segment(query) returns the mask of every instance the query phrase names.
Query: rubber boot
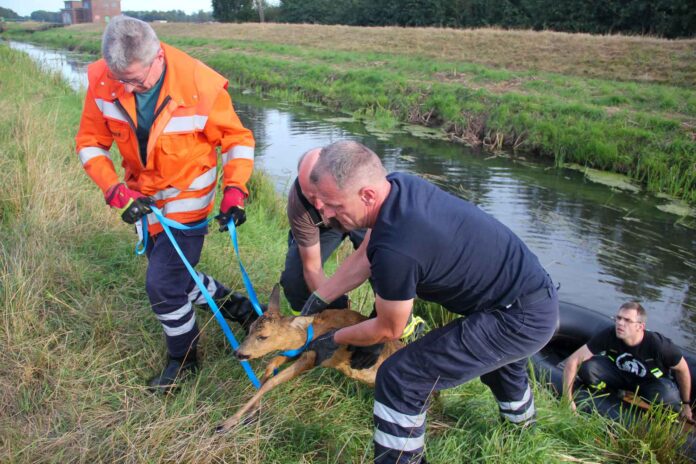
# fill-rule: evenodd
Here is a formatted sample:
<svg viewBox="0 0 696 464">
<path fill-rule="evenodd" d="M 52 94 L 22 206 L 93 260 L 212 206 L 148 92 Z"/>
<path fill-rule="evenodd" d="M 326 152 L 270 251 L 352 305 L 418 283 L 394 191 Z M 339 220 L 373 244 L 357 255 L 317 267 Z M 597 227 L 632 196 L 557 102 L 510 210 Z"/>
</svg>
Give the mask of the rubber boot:
<svg viewBox="0 0 696 464">
<path fill-rule="evenodd" d="M 258 316 L 250 300 L 238 293 L 232 292 L 218 302 L 221 314 L 228 320 L 239 323 L 248 335 L 251 324 L 258 318 Z M 265 311 L 264 307 L 261 309 Z"/>
<path fill-rule="evenodd" d="M 182 381 L 188 377 L 197 374 L 198 368 L 196 350 L 192 349 L 185 357 L 179 358 L 168 356 L 167 364 L 161 373 L 153 378 L 148 383 L 149 389 L 154 392 L 166 394 L 176 392 L 179 388 Z"/>
</svg>

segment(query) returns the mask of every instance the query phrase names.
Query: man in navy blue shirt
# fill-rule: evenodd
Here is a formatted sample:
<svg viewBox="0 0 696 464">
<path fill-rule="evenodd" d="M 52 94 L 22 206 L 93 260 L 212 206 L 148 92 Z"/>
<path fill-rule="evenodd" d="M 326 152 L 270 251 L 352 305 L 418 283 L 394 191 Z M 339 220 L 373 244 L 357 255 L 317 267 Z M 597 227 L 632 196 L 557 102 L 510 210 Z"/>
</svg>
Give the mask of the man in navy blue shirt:
<svg viewBox="0 0 696 464">
<path fill-rule="evenodd" d="M 340 343 L 378 348 L 385 341 L 398 339 L 409 317 L 416 297 L 440 304 L 448 310 L 465 316 L 431 332 L 388 358 L 378 370 L 375 391 L 375 462 L 417 462 L 424 460 L 425 417 L 430 393 L 458 385 L 478 377 L 491 388 L 503 419 L 521 425 L 533 424 L 536 414 L 526 369 L 526 358 L 544 346 L 552 336 L 558 320 L 558 299 L 550 278 L 535 256 L 511 230 L 472 204 L 452 195 L 417 177 L 401 173 L 387 174 L 378 157 L 366 147 L 354 141 L 340 141 L 324 148 L 310 176 L 317 189 L 317 205 L 327 219 L 334 217 L 347 229 L 371 228 L 370 233 L 358 251 L 351 277 L 335 276 L 317 290 L 328 301 L 357 286 L 358 276 L 371 276 L 376 294 L 376 318 L 323 335 L 309 345 L 317 354 L 317 365 L 330 356 Z"/>
</svg>

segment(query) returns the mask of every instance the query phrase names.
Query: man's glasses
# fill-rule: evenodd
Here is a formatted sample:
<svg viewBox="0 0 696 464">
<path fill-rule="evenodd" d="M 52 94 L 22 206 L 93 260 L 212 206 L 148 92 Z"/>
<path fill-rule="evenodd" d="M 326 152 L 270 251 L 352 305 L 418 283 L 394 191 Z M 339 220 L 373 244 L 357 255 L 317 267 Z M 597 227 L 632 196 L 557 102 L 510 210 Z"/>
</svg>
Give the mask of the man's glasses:
<svg viewBox="0 0 696 464">
<path fill-rule="evenodd" d="M 110 79 L 115 80 L 122 84 L 126 85 L 130 85 L 136 87 L 144 87 L 145 83 L 148 79 L 155 61 L 157 57 L 156 57 L 149 66 L 144 78 L 140 79 L 122 79 L 117 77 L 110 71 L 107 72 L 107 75 Z"/>
<path fill-rule="evenodd" d="M 616 322 L 623 322 L 628 324 L 633 323 L 640 323 L 643 321 L 636 321 L 617 315 L 618 316 L 614 316 L 613 319 Z"/>
</svg>

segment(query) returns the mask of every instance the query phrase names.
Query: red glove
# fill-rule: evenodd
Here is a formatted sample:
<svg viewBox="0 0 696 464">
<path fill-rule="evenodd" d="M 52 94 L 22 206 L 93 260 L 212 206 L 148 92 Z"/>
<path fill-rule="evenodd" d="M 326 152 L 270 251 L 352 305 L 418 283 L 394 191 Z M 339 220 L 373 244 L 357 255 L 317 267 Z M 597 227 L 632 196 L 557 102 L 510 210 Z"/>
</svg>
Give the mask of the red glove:
<svg viewBox="0 0 696 464">
<path fill-rule="evenodd" d="M 237 187 L 226 187 L 223 196 L 220 207 L 220 214 L 215 217 L 219 223 L 221 232 L 227 230 L 229 221 L 233 220 L 235 225 L 238 226 L 242 225 L 246 220 L 246 216 L 244 208 L 244 199 L 246 195 Z"/>
<path fill-rule="evenodd" d="M 113 208 L 121 210 L 127 207 L 132 201 L 145 197 L 145 196 L 138 192 L 130 189 L 123 183 L 119 183 L 112 186 L 106 191 L 104 195 L 106 203 Z"/>
</svg>

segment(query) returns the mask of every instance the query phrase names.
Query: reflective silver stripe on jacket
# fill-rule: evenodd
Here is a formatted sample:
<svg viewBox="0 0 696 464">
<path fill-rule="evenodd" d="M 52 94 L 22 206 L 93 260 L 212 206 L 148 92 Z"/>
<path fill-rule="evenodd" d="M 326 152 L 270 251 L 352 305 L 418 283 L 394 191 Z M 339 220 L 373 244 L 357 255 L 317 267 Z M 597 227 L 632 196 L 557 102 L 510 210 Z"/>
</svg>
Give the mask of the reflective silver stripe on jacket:
<svg viewBox="0 0 696 464">
<path fill-rule="evenodd" d="M 193 198 L 189 198 L 178 200 L 173 200 L 163 206 L 162 211 L 165 216 L 169 214 L 186 212 L 199 210 L 205 208 L 213 201 L 215 194 L 215 189 L 214 189 L 203 197 Z M 148 214 L 148 224 L 154 224 L 159 222 L 153 214 Z"/>
<path fill-rule="evenodd" d="M 197 115 L 189 116 L 172 117 L 162 132 L 165 134 L 172 133 L 184 133 L 197 131 L 202 131 L 207 123 L 208 117 L 209 116 Z"/>
<path fill-rule="evenodd" d="M 102 99 L 97 98 L 95 101 L 97 106 L 98 106 L 104 117 L 117 120 L 124 122 L 128 122 L 128 121 L 121 111 L 114 103 L 106 101 Z"/>
<path fill-rule="evenodd" d="M 81 149 L 78 153 L 78 155 L 83 166 L 90 160 L 99 156 L 105 156 L 111 160 L 110 152 L 101 148 L 97 147 L 86 147 Z"/>
<path fill-rule="evenodd" d="M 252 147 L 238 145 L 232 148 L 226 152 L 222 154 L 222 162 L 223 166 L 229 162 L 234 159 L 245 159 L 254 160 L 254 148 Z"/>
<path fill-rule="evenodd" d="M 216 182 L 217 178 L 217 171 L 216 167 L 214 167 L 195 178 L 186 190 L 187 191 L 203 190 Z M 158 192 L 150 197 L 158 200 L 162 200 L 175 197 L 181 193 L 179 189 L 172 187 Z"/>
</svg>

